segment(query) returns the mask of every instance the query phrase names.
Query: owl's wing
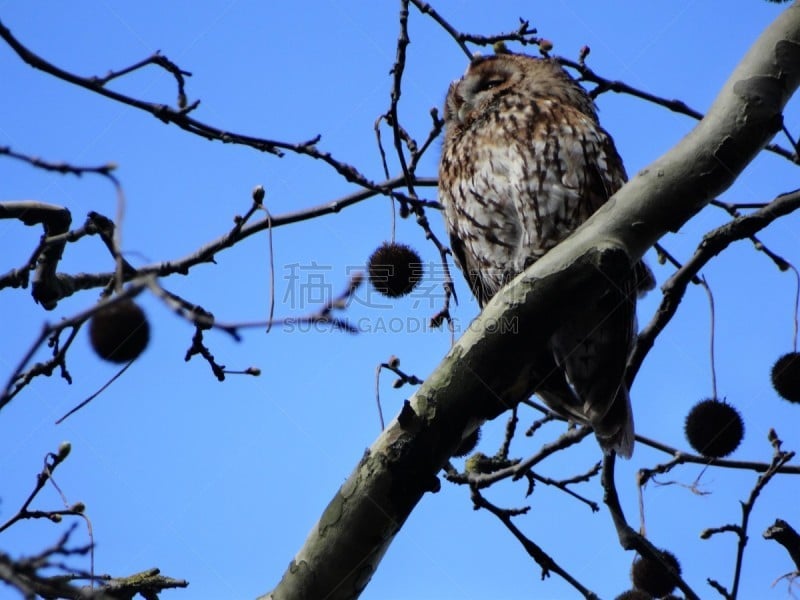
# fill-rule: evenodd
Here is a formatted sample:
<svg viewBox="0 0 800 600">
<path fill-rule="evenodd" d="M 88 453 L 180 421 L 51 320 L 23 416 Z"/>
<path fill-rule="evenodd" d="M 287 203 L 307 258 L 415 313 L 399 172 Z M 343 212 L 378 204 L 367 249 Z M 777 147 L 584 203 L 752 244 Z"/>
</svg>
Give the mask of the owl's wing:
<svg viewBox="0 0 800 600">
<path fill-rule="evenodd" d="M 551 338 L 551 348 L 555 363 L 561 368 L 574 392 L 571 397 L 559 392 L 564 409 L 592 426 L 604 451 L 613 450 L 623 456 L 630 456 L 633 450 L 634 432 L 629 396 L 624 380 L 625 368 L 636 330 L 635 311 L 637 280 L 636 270 L 650 270 L 642 264 L 610 288 L 596 301 L 589 304 L 572 319 L 560 327 Z M 621 160 L 610 137 L 592 120 L 570 107 L 563 107 L 561 145 L 562 180 L 566 193 L 574 194 L 570 213 L 566 216 L 575 220 L 574 229 L 606 202 L 625 182 L 626 176 Z M 579 403 L 575 407 L 575 395 Z"/>
<path fill-rule="evenodd" d="M 633 279 L 629 279 L 618 288 L 609 289 L 600 298 L 558 329 L 551 339 L 551 347 L 556 363 L 562 368 L 580 401 L 579 413 L 593 428 L 604 449 L 612 449 L 622 456 L 630 456 L 633 445 L 633 421 L 628 392 L 624 379 L 627 360 L 635 331 L 635 288 Z"/>
<path fill-rule="evenodd" d="M 598 127 L 598 129 L 602 134 L 599 140 L 606 167 L 605 172 L 597 161 L 587 157 L 586 164 L 589 173 L 586 184 L 586 194 L 592 199 L 596 209 L 607 201 L 627 180 L 627 174 L 612 139 L 605 131 Z M 638 261 L 634 266 L 635 289 L 640 297 L 655 287 L 655 278 L 651 270 L 644 261 Z"/>
<path fill-rule="evenodd" d="M 465 245 L 461 238 L 456 235 L 454 229 L 450 228 L 449 238 L 451 251 L 457 266 L 463 273 L 473 294 L 482 308 L 489 299 L 482 279 L 480 266 L 474 258 L 474 254 L 466 252 Z"/>
</svg>

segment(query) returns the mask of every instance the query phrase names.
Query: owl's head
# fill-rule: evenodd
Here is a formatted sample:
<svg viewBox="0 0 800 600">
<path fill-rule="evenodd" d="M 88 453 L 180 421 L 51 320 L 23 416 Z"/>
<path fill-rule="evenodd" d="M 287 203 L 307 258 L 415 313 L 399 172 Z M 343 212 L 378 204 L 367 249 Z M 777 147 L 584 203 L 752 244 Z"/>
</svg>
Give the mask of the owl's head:
<svg viewBox="0 0 800 600">
<path fill-rule="evenodd" d="M 524 102 L 528 99 L 550 98 L 575 107 L 589 116 L 596 118 L 593 102 L 584 89 L 571 78 L 555 60 L 538 58 L 517 54 L 499 54 L 474 58 L 463 77 L 450 85 L 445 105 L 445 122 L 451 125 L 463 126 L 489 112 L 502 97 L 514 94 L 516 101 Z"/>
</svg>

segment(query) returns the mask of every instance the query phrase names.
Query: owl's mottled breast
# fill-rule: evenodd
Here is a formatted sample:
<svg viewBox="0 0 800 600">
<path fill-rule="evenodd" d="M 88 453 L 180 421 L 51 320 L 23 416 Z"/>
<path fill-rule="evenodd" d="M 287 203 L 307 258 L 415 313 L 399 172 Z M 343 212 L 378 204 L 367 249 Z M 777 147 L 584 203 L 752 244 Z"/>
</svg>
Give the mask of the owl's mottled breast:
<svg viewBox="0 0 800 600">
<path fill-rule="evenodd" d="M 480 86 L 491 80 L 492 73 L 478 73 L 472 78 L 469 71 L 466 77 L 451 86 L 447 101 L 445 142 L 440 167 L 441 195 L 455 256 L 466 273 L 471 285 L 482 304 L 510 279 L 566 237 L 621 185 L 625 177 L 619 160 L 609 160 L 606 150 L 611 141 L 596 123 L 590 101 L 581 111 L 558 100 L 558 93 L 548 94 L 539 80 L 527 85 L 527 78 L 516 80 L 513 75 L 498 76 L 495 84 L 486 90 Z M 554 91 L 563 81 L 560 77 L 552 78 Z"/>
</svg>

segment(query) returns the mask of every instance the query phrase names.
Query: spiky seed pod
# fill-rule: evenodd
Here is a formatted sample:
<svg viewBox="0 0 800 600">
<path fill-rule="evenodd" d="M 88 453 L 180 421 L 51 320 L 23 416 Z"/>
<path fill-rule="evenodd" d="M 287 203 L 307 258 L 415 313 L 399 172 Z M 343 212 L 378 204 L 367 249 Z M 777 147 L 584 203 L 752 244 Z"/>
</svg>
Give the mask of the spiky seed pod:
<svg viewBox="0 0 800 600">
<path fill-rule="evenodd" d="M 713 398 L 709 398 L 698 403 L 691 409 L 685 420 L 685 434 L 691 446 L 699 453 L 706 457 L 719 458 L 729 455 L 738 447 L 744 436 L 744 423 L 737 409 L 726 402 Z"/>
<path fill-rule="evenodd" d="M 455 457 L 461 457 L 465 456 L 473 450 L 479 442 L 481 433 L 480 428 L 476 428 L 470 435 L 463 439 L 453 455 Z"/>
<path fill-rule="evenodd" d="M 405 244 L 386 242 L 376 249 L 368 260 L 368 269 L 370 281 L 376 290 L 382 294 L 394 298 L 409 294 L 419 283 L 422 277 L 422 262 L 418 253 Z"/>
<path fill-rule="evenodd" d="M 800 353 L 796 352 L 790 352 L 780 357 L 775 363 L 771 372 L 771 377 L 774 388 L 780 396 L 789 401 L 796 403 L 800 403 Z"/>
<path fill-rule="evenodd" d="M 632 589 L 626 591 L 615 597 L 615 600 L 651 600 L 652 596 L 646 592 L 642 590 L 636 589 Z"/>
<path fill-rule="evenodd" d="M 639 556 L 634 562 L 631 571 L 631 579 L 634 587 L 654 597 L 661 597 L 670 593 L 675 587 L 671 575 L 658 561 Z M 673 569 L 680 576 L 681 568 L 678 559 L 669 551 L 661 550 L 661 556 Z"/>
<path fill-rule="evenodd" d="M 90 343 L 95 352 L 103 359 L 116 363 L 125 363 L 139 356 L 148 345 L 150 334 L 150 328 L 146 316 L 140 307 L 131 300 L 126 299 L 109 307 L 102 309 L 92 317 L 89 328 Z"/>
</svg>

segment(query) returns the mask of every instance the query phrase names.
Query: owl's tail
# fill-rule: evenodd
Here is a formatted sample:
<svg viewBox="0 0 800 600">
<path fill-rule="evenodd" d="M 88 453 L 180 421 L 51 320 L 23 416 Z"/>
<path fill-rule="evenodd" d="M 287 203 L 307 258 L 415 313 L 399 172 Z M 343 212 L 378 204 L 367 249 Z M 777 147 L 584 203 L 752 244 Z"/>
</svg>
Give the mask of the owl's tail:
<svg viewBox="0 0 800 600">
<path fill-rule="evenodd" d="M 632 409 L 629 394 L 627 388 L 623 382 L 618 390 L 615 398 L 608 411 L 600 417 L 590 418 L 590 423 L 601 447 L 606 454 L 613 451 L 618 455 L 625 458 L 630 458 L 633 452 L 635 439 L 635 434 Z"/>
<path fill-rule="evenodd" d="M 604 453 L 608 454 L 612 451 L 624 458 L 631 458 L 634 449 L 635 435 L 632 407 L 627 387 L 621 382 L 617 388 L 612 402 L 597 400 L 608 399 L 610 395 L 594 397 L 590 394 L 586 401 L 581 401 L 570 386 L 560 371 L 555 371 L 546 380 L 545 384 L 536 390 L 536 394 L 543 400 L 553 412 L 568 420 L 591 426 Z"/>
</svg>

